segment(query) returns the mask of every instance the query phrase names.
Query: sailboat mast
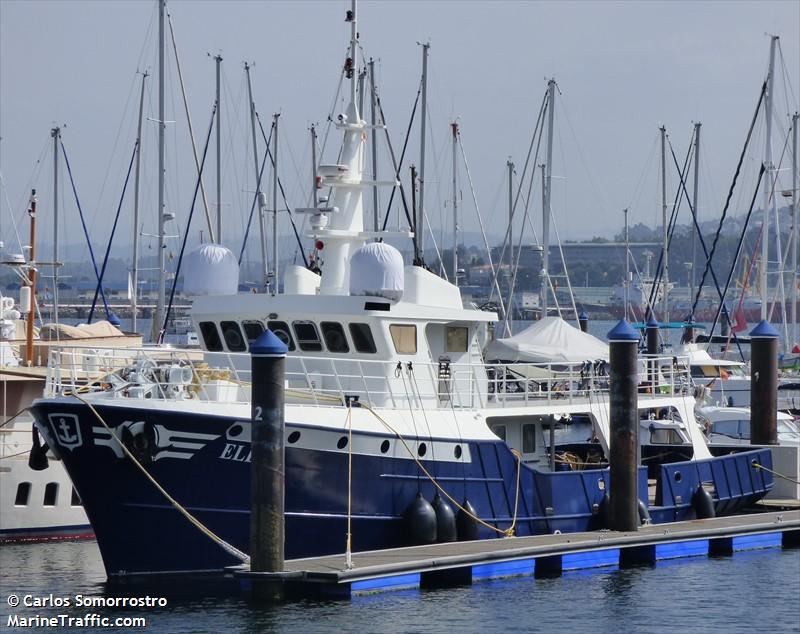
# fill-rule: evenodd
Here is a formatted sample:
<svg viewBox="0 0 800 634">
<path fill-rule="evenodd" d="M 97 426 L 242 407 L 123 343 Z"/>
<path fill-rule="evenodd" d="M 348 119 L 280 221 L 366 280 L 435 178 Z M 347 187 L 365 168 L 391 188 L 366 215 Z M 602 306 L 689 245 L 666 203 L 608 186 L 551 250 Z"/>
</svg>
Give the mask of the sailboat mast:
<svg viewBox="0 0 800 634">
<path fill-rule="evenodd" d="M 797 309 L 798 297 L 798 177 L 798 123 L 800 123 L 800 115 L 796 111 L 792 118 L 793 149 L 792 156 L 792 234 L 791 241 L 792 247 L 791 268 L 792 272 L 791 311 L 791 317 L 793 326 L 792 335 L 792 344 L 798 343 Z"/>
<path fill-rule="evenodd" d="M 508 224 L 509 246 L 509 270 L 513 270 L 514 258 L 513 225 L 512 226 L 513 214 L 513 181 L 514 163 L 509 159 L 507 160 L 508 176 Z M 502 261 L 498 264 L 502 265 Z"/>
<path fill-rule="evenodd" d="M 772 194 L 773 177 L 772 144 L 773 85 L 774 75 L 775 49 L 779 36 L 770 36 L 770 49 L 765 102 L 765 153 L 764 164 L 765 168 L 763 198 L 763 214 L 761 236 L 761 267 L 759 271 L 759 282 L 761 289 L 761 320 L 766 319 L 768 314 L 768 263 L 769 241 L 769 221 L 770 199 L 775 206 L 775 200 Z"/>
<path fill-rule="evenodd" d="M 628 208 L 623 209 L 624 219 L 625 256 L 625 278 L 623 283 L 624 313 L 624 317 L 627 321 L 628 317 L 629 298 L 631 277 L 630 270 L 630 244 L 629 239 Z"/>
<path fill-rule="evenodd" d="M 26 361 L 28 366 L 33 366 L 33 339 L 36 301 L 35 297 L 37 272 L 35 262 L 36 255 L 35 249 L 36 208 L 37 204 L 36 189 L 31 189 L 30 202 L 28 211 L 30 218 L 30 246 L 28 259 L 29 265 L 27 272 L 30 291 L 30 295 L 27 318 L 26 343 Z"/>
<path fill-rule="evenodd" d="M 53 307 L 52 313 L 54 322 L 58 324 L 58 272 L 59 250 L 58 219 L 58 178 L 59 174 L 58 147 L 60 139 L 60 128 L 56 127 L 51 130 L 51 135 L 53 139 L 53 224 L 54 228 L 53 245 L 53 291 L 52 295 Z"/>
<path fill-rule="evenodd" d="M 552 172 L 553 138 L 555 101 L 555 90 L 556 84 L 555 79 L 549 79 L 548 84 L 548 128 L 547 149 L 543 193 L 543 237 L 541 295 L 540 305 L 542 318 L 547 317 L 548 301 L 549 271 L 549 241 L 551 206 Z"/>
<path fill-rule="evenodd" d="M 216 185 L 217 211 L 216 236 L 218 244 L 222 244 L 222 207 L 221 194 L 222 190 L 221 169 L 221 101 L 220 97 L 221 81 L 221 68 L 222 56 L 218 54 L 214 57 L 216 68 Z"/>
<path fill-rule="evenodd" d="M 452 185 L 453 207 L 453 252 L 452 257 L 453 283 L 458 287 L 458 256 L 457 252 L 458 242 L 458 214 L 457 191 L 457 153 L 458 123 L 454 121 L 451 125 L 452 131 Z"/>
<path fill-rule="evenodd" d="M 700 156 L 700 152 L 701 121 L 694 124 L 695 130 L 694 182 L 693 193 L 693 204 L 695 220 L 698 216 Z M 697 232 L 693 226 L 691 246 L 692 244 L 691 258 L 690 281 L 690 297 L 694 298 L 695 288 L 696 245 Z M 697 225 L 699 228 L 699 221 Z"/>
<path fill-rule="evenodd" d="M 662 322 L 669 322 L 669 300 L 668 296 L 669 288 L 668 238 L 667 198 L 666 195 L 666 129 L 663 125 L 659 128 L 661 135 L 661 178 L 662 200 L 662 239 L 663 243 L 662 248 L 663 256 L 662 295 Z"/>
<path fill-rule="evenodd" d="M 278 282 L 279 278 L 278 269 L 278 225 L 277 221 L 278 211 L 278 121 L 280 113 L 273 114 L 273 147 L 272 151 L 273 161 L 273 224 L 272 228 L 273 248 L 272 282 L 271 287 L 271 295 L 277 295 L 278 291 Z"/>
<path fill-rule="evenodd" d="M 142 76 L 139 110 L 137 127 L 136 150 L 133 228 L 133 248 L 131 274 L 131 282 L 132 290 L 130 299 L 132 318 L 132 331 L 137 332 L 138 294 L 138 269 L 139 247 L 139 207 L 140 185 L 141 144 L 142 136 L 143 106 L 145 83 L 148 74 L 146 70 Z"/>
<path fill-rule="evenodd" d="M 166 7 L 166 0 L 158 0 L 159 8 L 159 52 L 158 56 L 159 72 L 158 106 L 159 110 L 158 119 L 158 242 L 158 273 L 157 298 L 155 318 L 152 323 L 152 339 L 157 342 L 164 319 L 166 282 L 165 231 L 164 188 L 165 148 L 165 103 L 164 86 L 165 78 L 164 31 L 164 22 Z"/>
<path fill-rule="evenodd" d="M 256 127 L 256 113 L 252 90 L 250 71 L 250 65 L 245 61 L 244 68 L 246 75 L 248 95 L 250 106 L 250 114 L 251 132 L 256 185 L 256 200 L 259 207 L 260 246 L 262 262 L 262 281 L 265 289 L 268 284 L 268 265 L 266 247 L 266 230 L 264 214 L 264 207 L 263 203 L 259 177 L 260 173 L 258 158 Z"/>
<path fill-rule="evenodd" d="M 374 61 L 371 57 L 369 61 L 370 93 L 371 97 L 370 101 L 371 107 L 371 113 L 370 122 L 372 127 L 371 144 L 372 166 L 372 178 L 373 182 L 377 182 L 377 130 L 376 125 L 377 101 L 375 77 L 374 65 Z M 373 229 L 376 233 L 379 229 L 378 189 L 377 185 L 373 185 Z"/>
<path fill-rule="evenodd" d="M 419 168 L 419 194 L 418 199 L 419 211 L 417 225 L 417 241 L 419 246 L 420 256 L 424 260 L 424 200 L 425 166 L 426 130 L 427 110 L 427 69 L 428 53 L 430 46 L 429 42 L 422 44 L 423 51 L 422 66 L 421 109 L 420 167 Z"/>
<path fill-rule="evenodd" d="M 514 266 L 514 228 L 511 221 L 514 219 L 514 165 L 510 158 L 505 162 L 508 169 L 508 244 L 510 252 L 508 258 L 508 265 L 509 272 Z M 500 262 L 501 267 L 504 263 Z"/>
</svg>

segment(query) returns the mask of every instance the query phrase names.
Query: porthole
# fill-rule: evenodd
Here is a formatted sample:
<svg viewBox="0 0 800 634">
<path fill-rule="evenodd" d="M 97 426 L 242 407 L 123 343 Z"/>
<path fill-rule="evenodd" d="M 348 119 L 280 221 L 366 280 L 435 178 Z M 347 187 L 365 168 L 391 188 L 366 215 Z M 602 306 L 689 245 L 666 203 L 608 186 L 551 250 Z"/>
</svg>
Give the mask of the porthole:
<svg viewBox="0 0 800 634">
<path fill-rule="evenodd" d="M 427 447 L 425 443 L 424 442 L 419 444 L 418 449 L 418 455 L 421 457 L 425 456 L 427 451 Z"/>
<path fill-rule="evenodd" d="M 240 435 L 243 431 L 243 425 L 235 424 L 229 429 L 228 434 L 228 438 L 234 438 Z"/>
<path fill-rule="evenodd" d="M 301 434 L 299 431 L 294 431 L 289 434 L 287 441 L 288 443 L 292 444 L 296 443 L 299 439 Z"/>
<path fill-rule="evenodd" d="M 680 471 L 676 471 L 674 474 L 675 483 L 676 482 L 681 482 L 682 480 L 682 475 Z"/>
<path fill-rule="evenodd" d="M 337 443 L 337 448 L 341 450 L 342 449 L 343 449 L 347 446 L 348 442 L 348 437 L 346 436 L 341 436 Z"/>
<path fill-rule="evenodd" d="M 462 456 L 462 449 L 460 445 L 456 445 L 454 449 L 454 457 L 459 460 Z"/>
<path fill-rule="evenodd" d="M 381 444 L 380 448 L 381 454 L 385 454 L 389 451 L 390 447 L 390 441 L 388 440 L 384 440 Z"/>
</svg>

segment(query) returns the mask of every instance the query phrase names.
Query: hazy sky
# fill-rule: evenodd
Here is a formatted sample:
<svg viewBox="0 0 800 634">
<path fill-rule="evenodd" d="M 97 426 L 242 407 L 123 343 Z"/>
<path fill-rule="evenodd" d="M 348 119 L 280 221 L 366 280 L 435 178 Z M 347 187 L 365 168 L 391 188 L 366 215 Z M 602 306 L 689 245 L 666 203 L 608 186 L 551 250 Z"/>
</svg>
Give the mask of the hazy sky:
<svg viewBox="0 0 800 634">
<path fill-rule="evenodd" d="M 419 81 L 422 41 L 430 40 L 428 170 L 425 208 L 437 233 L 450 230 L 451 153 L 448 122 L 459 116 L 464 147 L 484 221 L 495 235 L 503 231 L 506 215 L 506 159 L 514 159 L 519 177 L 548 77 L 555 76 L 561 93 L 557 100 L 553 206 L 561 238 L 609 237 L 622 226 L 622 207 L 631 206 L 630 222 L 660 223 L 658 127 L 663 122 L 682 161 L 695 121 L 702 121 L 700 218 L 716 218 L 724 201 L 767 67 L 770 32 L 782 37 L 777 61 L 774 142 L 777 162 L 785 143 L 789 112 L 797 110 L 800 73 L 800 2 L 460 2 L 452 1 L 398 2 L 386 1 L 359 4 L 360 41 L 367 55 L 377 60 L 379 89 L 395 148 L 399 152 Z M 51 126 L 60 124 L 93 241 L 100 250 L 107 240 L 134 142 L 140 70 L 156 71 L 157 3 L 146 0 L 101 2 L 0 0 L 0 163 L 6 191 L 0 191 L 0 240 L 15 244 L 6 192 L 18 223 L 32 183 L 40 192 L 42 241 L 52 236 L 52 151 L 48 146 Z M 207 53 L 223 55 L 223 188 L 224 238 L 238 252 L 255 181 L 242 62 L 251 60 L 255 102 L 267 131 L 272 113 L 280 110 L 280 169 L 290 206 L 306 206 L 310 177 L 309 124 L 325 122 L 333 102 L 349 35 L 342 17 L 350 2 L 176 1 L 169 3 L 198 143 L 202 149 L 214 96 L 214 63 Z M 172 53 L 168 54 L 168 151 L 167 174 L 168 205 L 184 227 L 194 184 L 194 171 Z M 143 231 L 155 233 L 156 125 L 146 121 L 143 149 Z M 741 208 L 749 198 L 763 150 L 764 123 L 759 124 L 734 204 Z M 63 235 L 68 243 L 82 240 L 72 195 L 63 170 Z M 478 225 L 463 164 L 459 173 L 464 229 L 475 232 Z M 128 193 L 121 222 L 121 243 L 130 243 L 132 196 Z M 155 76 L 148 78 L 145 117 L 157 117 Z M 212 201 L 215 184 L 212 140 L 204 179 Z M 420 162 L 416 128 L 405 164 Z M 339 136 L 332 132 L 324 157 L 333 163 Z M 533 192 L 536 228 L 540 226 L 538 175 Z M 202 206 L 197 206 L 192 235 L 204 226 Z M 667 176 L 670 202 L 678 180 L 672 168 Z M 382 175 L 386 179 L 390 168 L 381 149 Z"/>
</svg>

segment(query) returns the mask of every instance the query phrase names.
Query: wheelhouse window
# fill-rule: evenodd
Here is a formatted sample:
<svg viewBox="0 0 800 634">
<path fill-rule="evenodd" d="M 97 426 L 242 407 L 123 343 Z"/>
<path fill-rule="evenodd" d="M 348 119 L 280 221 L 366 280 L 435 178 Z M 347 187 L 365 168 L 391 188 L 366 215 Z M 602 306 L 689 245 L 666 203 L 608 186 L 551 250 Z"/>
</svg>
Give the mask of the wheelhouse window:
<svg viewBox="0 0 800 634">
<path fill-rule="evenodd" d="M 337 322 L 321 322 L 321 327 L 326 346 L 330 352 L 337 353 L 345 353 L 349 352 L 349 345 L 343 328 L 341 324 Z"/>
<path fill-rule="evenodd" d="M 322 351 L 323 349 L 319 334 L 316 325 L 310 321 L 294 321 L 292 325 L 297 342 L 299 348 L 304 351 Z"/>
<path fill-rule="evenodd" d="M 290 332 L 288 324 L 282 321 L 269 321 L 267 325 L 268 329 L 274 333 L 287 347 L 289 351 L 295 351 L 295 345 Z"/>
<path fill-rule="evenodd" d="M 391 335 L 395 349 L 398 354 L 416 354 L 417 350 L 417 332 L 416 325 L 407 325 L 393 324 L 389 326 Z"/>
<path fill-rule="evenodd" d="M 222 351 L 223 349 L 222 341 L 219 334 L 216 324 L 214 322 L 206 321 L 199 324 L 205 347 L 208 351 L 215 352 Z"/>
<path fill-rule="evenodd" d="M 248 343 L 248 347 L 254 343 L 258 338 L 265 331 L 264 326 L 261 321 L 255 320 L 242 320 L 242 326 Z"/>
<path fill-rule="evenodd" d="M 458 327 L 448 326 L 446 329 L 446 351 L 455 353 L 466 352 L 468 348 L 468 337 L 469 331 L 468 327 L 456 326 Z"/>
<path fill-rule="evenodd" d="M 369 325 L 365 323 L 350 323 L 349 328 L 352 340 L 356 351 L 362 353 L 376 353 L 376 347 L 372 333 Z"/>
<path fill-rule="evenodd" d="M 221 325 L 223 336 L 228 350 L 232 352 L 244 352 L 247 348 L 246 343 L 238 323 L 234 321 L 222 321 L 220 325 Z"/>
</svg>

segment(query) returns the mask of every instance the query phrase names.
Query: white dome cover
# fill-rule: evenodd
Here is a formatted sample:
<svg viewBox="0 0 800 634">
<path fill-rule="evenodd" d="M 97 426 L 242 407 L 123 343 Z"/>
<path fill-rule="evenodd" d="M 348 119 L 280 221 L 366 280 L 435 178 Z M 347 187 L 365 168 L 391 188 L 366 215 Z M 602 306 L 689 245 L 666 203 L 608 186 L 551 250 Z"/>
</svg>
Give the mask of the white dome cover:
<svg viewBox="0 0 800 634">
<path fill-rule="evenodd" d="M 194 249 L 186 256 L 183 289 L 183 293 L 191 295 L 235 295 L 238 290 L 239 268 L 236 258 L 230 250 L 220 245 L 214 244 L 203 244 Z"/>
<path fill-rule="evenodd" d="M 385 243 L 377 242 L 371 242 L 364 245 L 354 252 L 350 261 L 350 295 L 380 296 L 395 301 L 402 297 L 404 286 L 404 265 L 402 256 L 397 249 Z"/>
</svg>

